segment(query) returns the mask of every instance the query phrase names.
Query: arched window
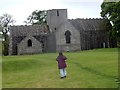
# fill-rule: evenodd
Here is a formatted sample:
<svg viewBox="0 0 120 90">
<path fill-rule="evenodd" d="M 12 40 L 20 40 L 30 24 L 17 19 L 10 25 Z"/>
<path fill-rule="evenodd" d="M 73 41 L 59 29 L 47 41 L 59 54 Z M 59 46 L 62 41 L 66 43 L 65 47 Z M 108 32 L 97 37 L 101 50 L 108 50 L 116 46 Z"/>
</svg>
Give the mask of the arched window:
<svg viewBox="0 0 120 90">
<path fill-rule="evenodd" d="M 28 47 L 31 47 L 32 45 L 32 41 L 29 39 L 27 43 L 28 43 Z"/>
<path fill-rule="evenodd" d="M 59 16 L 59 11 L 57 9 L 57 16 Z"/>
<path fill-rule="evenodd" d="M 71 39 L 70 35 L 71 37 L 71 32 L 67 30 L 65 33 L 66 44 L 67 42 L 68 44 L 71 43 Z"/>
</svg>

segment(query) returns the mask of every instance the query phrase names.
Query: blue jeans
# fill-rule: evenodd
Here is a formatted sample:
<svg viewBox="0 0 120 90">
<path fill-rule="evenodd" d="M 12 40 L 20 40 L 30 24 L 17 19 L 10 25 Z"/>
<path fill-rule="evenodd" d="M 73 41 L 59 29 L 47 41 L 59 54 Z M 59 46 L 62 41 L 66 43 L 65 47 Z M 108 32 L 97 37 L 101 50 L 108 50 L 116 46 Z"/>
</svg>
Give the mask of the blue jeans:
<svg viewBox="0 0 120 90">
<path fill-rule="evenodd" d="M 64 68 L 62 69 L 60 69 L 60 76 L 63 77 L 67 75 L 66 69 Z"/>
</svg>

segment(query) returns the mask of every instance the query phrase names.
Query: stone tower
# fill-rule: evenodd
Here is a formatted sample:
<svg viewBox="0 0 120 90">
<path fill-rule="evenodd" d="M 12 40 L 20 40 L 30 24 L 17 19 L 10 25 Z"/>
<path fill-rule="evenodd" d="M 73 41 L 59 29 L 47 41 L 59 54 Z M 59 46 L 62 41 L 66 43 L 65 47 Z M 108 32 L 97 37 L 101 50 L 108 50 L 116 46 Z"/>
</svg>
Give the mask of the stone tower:
<svg viewBox="0 0 120 90">
<path fill-rule="evenodd" d="M 48 10 L 47 15 L 47 24 L 49 27 L 49 28 L 52 32 L 58 29 L 61 25 L 63 23 L 67 21 L 67 9 L 51 9 L 53 10 Z"/>
<path fill-rule="evenodd" d="M 53 42 L 56 47 L 55 46 L 55 51 L 76 51 L 81 49 L 80 44 L 80 35 L 79 31 L 70 24 L 67 17 L 67 9 L 51 9 L 53 10 L 48 10 L 47 15 L 47 24 L 49 27 L 49 29 L 52 34 L 52 37 L 53 35 L 55 40 L 54 41 L 52 40 L 48 40 Z"/>
</svg>

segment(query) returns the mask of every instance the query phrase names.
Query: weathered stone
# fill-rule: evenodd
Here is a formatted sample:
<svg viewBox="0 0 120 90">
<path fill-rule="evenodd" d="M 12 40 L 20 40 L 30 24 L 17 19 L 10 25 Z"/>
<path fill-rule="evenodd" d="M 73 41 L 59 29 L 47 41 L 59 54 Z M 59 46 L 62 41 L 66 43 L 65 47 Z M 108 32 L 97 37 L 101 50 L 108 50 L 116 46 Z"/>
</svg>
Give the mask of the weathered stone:
<svg viewBox="0 0 120 90">
<path fill-rule="evenodd" d="M 73 51 L 87 50 L 97 48 L 109 47 L 108 42 L 109 44 L 108 34 L 108 30 L 109 30 L 111 25 L 110 23 L 106 24 L 106 21 L 108 20 L 101 19 L 95 18 L 97 19 L 75 19 L 69 20 L 67 17 L 67 9 L 54 9 L 52 10 L 48 10 L 47 15 L 47 25 L 38 25 L 20 26 L 11 26 L 10 29 L 10 33 L 9 42 L 10 40 L 9 47 L 9 55 L 26 54 L 31 54 L 48 52 Z M 69 39 L 68 37 L 69 42 L 66 41 L 66 37 L 65 33 L 68 32 L 70 33 Z"/>
</svg>

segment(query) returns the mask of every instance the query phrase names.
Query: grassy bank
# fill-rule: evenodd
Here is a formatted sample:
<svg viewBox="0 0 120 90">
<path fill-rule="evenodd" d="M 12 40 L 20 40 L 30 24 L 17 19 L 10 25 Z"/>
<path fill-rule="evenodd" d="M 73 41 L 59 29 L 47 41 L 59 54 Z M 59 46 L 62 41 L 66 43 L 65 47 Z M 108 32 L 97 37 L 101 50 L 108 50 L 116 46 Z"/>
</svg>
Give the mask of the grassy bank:
<svg viewBox="0 0 120 90">
<path fill-rule="evenodd" d="M 9 56 L 3 57 L 3 88 L 114 88 L 118 87 L 117 81 L 118 75 L 118 52 L 116 48 L 112 48 L 114 49 L 101 49 L 85 51 L 77 52 L 72 52 L 64 53 L 64 55 L 68 58 L 67 63 L 68 67 L 67 68 L 67 78 L 63 79 L 60 79 L 59 72 L 58 67 L 57 69 L 57 64 L 56 60 L 55 60 L 58 54 L 56 53 L 41 54 L 31 55 L 13 56 Z"/>
</svg>

